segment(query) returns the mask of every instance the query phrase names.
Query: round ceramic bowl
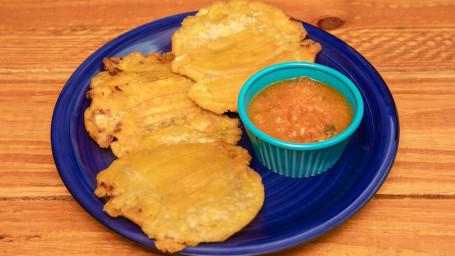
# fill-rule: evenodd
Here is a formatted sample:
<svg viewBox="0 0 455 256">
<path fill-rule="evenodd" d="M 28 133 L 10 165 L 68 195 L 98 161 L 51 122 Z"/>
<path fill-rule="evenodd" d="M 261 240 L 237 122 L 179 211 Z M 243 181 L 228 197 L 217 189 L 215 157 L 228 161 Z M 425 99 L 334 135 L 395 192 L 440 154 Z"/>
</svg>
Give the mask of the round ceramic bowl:
<svg viewBox="0 0 455 256">
<path fill-rule="evenodd" d="M 268 67 L 256 73 L 245 83 L 240 92 L 238 100 L 238 111 L 256 156 L 262 164 L 272 171 L 281 175 L 298 178 L 310 177 L 323 173 L 329 169 L 338 161 L 351 137 L 360 124 L 364 111 L 364 107 L 362 97 L 358 89 L 347 77 L 335 70 L 319 64 L 302 62 L 287 62 Z M 276 139 L 268 135 L 256 128 L 250 120 L 247 114 L 249 105 L 254 96 L 263 89 L 272 83 L 283 80 L 300 77 L 304 76 L 327 84 L 336 89 L 344 95 L 348 101 L 351 107 L 353 116 L 353 121 L 347 129 L 333 138 L 321 142 L 313 143 L 292 143 Z"/>
</svg>

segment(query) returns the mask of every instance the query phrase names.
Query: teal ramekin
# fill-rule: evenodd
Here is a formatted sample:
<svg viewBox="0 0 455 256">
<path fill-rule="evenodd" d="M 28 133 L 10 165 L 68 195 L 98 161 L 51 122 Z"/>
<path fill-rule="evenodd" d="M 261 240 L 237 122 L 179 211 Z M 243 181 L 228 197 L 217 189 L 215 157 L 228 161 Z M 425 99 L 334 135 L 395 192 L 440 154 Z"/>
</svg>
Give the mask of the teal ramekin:
<svg viewBox="0 0 455 256">
<path fill-rule="evenodd" d="M 328 170 L 338 161 L 344 150 L 352 135 L 358 127 L 362 119 L 364 111 L 364 106 L 361 94 L 352 81 L 338 71 L 319 64 L 302 62 L 287 62 L 274 65 L 261 70 L 248 79 L 240 91 L 238 101 L 238 111 L 256 156 L 261 163 L 270 170 L 281 175 L 289 177 L 302 178 L 309 177 L 321 174 Z M 275 82 L 287 79 L 295 78 L 303 76 L 328 84 L 336 89 L 344 95 L 348 101 L 351 107 L 353 115 L 353 120 L 349 127 L 344 131 L 331 139 L 325 141 L 314 143 L 294 143 L 283 141 L 273 138 L 256 128 L 247 116 L 248 108 L 251 101 L 256 94 L 269 85 Z"/>
</svg>

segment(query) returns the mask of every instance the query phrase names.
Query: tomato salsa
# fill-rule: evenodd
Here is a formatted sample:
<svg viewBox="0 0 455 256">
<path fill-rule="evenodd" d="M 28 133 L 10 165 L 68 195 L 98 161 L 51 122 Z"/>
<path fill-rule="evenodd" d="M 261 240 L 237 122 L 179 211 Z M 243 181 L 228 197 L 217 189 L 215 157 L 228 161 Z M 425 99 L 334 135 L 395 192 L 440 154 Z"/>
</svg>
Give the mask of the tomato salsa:
<svg viewBox="0 0 455 256">
<path fill-rule="evenodd" d="M 352 111 L 350 105 L 347 100 L 339 91 L 324 83 L 305 77 L 290 79 L 277 82 L 267 87 L 258 93 L 252 100 L 248 109 L 248 115 L 253 124 L 260 130 L 270 136 L 280 140 L 296 143 L 313 143 L 323 141 L 333 137 L 347 129 L 352 121 Z"/>
</svg>

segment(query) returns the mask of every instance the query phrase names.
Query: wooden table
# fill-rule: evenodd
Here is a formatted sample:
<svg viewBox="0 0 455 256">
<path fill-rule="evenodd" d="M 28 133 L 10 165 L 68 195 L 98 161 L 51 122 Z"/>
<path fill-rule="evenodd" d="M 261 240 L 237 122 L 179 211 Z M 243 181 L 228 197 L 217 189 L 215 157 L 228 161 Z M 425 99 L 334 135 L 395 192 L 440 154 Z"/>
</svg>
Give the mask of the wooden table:
<svg viewBox="0 0 455 256">
<path fill-rule="evenodd" d="M 397 105 L 400 121 L 400 143 L 396 160 L 386 181 L 371 201 L 350 219 L 333 230 L 315 240 L 285 251 L 281 255 L 454 255 L 455 246 L 455 3 L 449 0 L 405 1 L 343 1 L 329 0 L 321 1 L 267 0 L 291 16 L 322 28 L 343 40 L 357 50 L 373 64 L 389 86 Z M 156 254 L 120 236 L 98 222 L 78 204 L 65 187 L 55 167 L 50 145 L 50 128 L 53 109 L 62 87 L 73 72 L 90 54 L 112 39 L 131 29 L 154 20 L 176 14 L 196 10 L 209 4 L 210 0 L 190 1 L 176 0 L 172 1 L 140 0 L 131 1 L 107 0 L 94 1 L 46 0 L 0 0 L 0 132 L 0 255 L 153 255 Z"/>
</svg>

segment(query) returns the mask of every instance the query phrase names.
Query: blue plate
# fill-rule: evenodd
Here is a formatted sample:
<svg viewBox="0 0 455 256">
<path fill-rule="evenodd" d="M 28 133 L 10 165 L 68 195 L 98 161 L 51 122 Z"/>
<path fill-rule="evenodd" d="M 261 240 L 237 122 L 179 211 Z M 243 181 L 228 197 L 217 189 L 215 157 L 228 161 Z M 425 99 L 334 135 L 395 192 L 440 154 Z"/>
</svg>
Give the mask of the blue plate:
<svg viewBox="0 0 455 256">
<path fill-rule="evenodd" d="M 201 244 L 196 247 L 188 247 L 180 253 L 186 255 L 244 255 L 261 254 L 285 249 L 310 240 L 321 235 L 339 225 L 355 213 L 375 194 L 387 176 L 395 158 L 399 137 L 398 116 L 394 101 L 388 88 L 380 76 L 367 60 L 345 43 L 333 36 L 311 25 L 303 24 L 309 34 L 309 38 L 322 44 L 322 50 L 317 57 L 316 62 L 338 70 L 349 78 L 358 86 L 365 103 L 365 111 L 363 120 L 337 164 L 325 173 L 315 177 L 304 179 L 294 179 L 277 175 L 265 169 L 254 156 L 250 165 L 262 176 L 266 194 L 264 205 L 254 220 L 242 230 L 224 242 Z M 110 150 L 100 149 L 84 130 L 83 113 L 90 103 L 85 96 L 92 78 L 103 69 L 102 58 L 112 56 L 124 56 L 133 51 L 140 51 L 145 54 L 156 51 L 161 52 L 171 51 L 171 36 L 180 26 L 182 20 L 193 12 L 169 17 L 146 24 L 130 31 L 111 41 L 91 55 L 74 73 L 63 88 L 54 110 L 51 131 L 51 139 L 54 158 L 61 177 L 70 192 L 83 208 L 99 221 L 121 235 L 149 248 L 155 248 L 154 241 L 147 238 L 138 226 L 123 218 L 112 218 L 102 211 L 104 203 L 93 194 L 96 185 L 96 174 L 109 166 L 115 158 Z M 245 132 L 239 144 L 253 153 Z"/>
</svg>

